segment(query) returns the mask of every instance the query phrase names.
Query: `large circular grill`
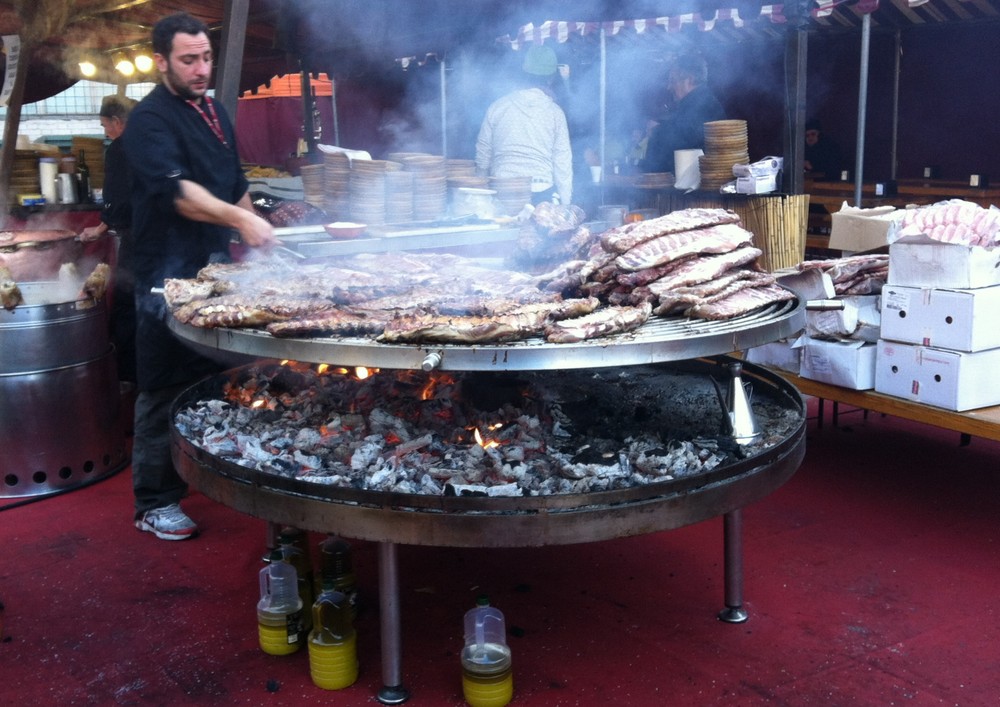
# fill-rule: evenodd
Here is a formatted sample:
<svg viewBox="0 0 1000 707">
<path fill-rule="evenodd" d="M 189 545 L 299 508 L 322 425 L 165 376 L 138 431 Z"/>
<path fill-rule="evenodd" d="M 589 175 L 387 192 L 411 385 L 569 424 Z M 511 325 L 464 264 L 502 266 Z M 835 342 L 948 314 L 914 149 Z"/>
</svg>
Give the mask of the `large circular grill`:
<svg viewBox="0 0 1000 707">
<path fill-rule="evenodd" d="M 401 704 L 410 695 L 402 685 L 400 612 L 396 551 L 397 543 L 451 546 L 506 547 L 588 542 L 676 528 L 724 515 L 725 607 L 719 617 L 734 624 L 747 620 L 742 597 L 742 507 L 771 493 L 789 479 L 801 463 L 805 449 L 805 419 L 803 399 L 789 383 L 759 367 L 743 367 L 754 393 L 779 401 L 798 417 L 798 423 L 784 439 L 759 454 L 696 476 L 606 492 L 535 497 L 456 497 L 403 494 L 330 487 L 255 471 L 222 460 L 196 447 L 174 428 L 174 460 L 182 477 L 214 500 L 270 522 L 379 542 L 379 580 L 383 687 L 377 697 L 383 704 Z M 790 336 L 804 325 L 804 303 L 794 300 L 725 321 L 654 318 L 634 332 L 573 344 L 549 344 L 540 339 L 489 345 L 385 345 L 371 340 L 344 338 L 282 339 L 252 330 L 201 329 L 171 321 L 174 333 L 200 349 L 266 358 L 392 369 L 466 371 L 546 371 L 557 377 L 565 370 L 625 366 L 687 366 L 709 372 L 728 365 L 725 354 Z M 175 411 L 195 399 L 218 397 L 224 378 L 211 378 L 189 389 L 175 402 Z M 712 356 L 724 357 L 715 361 L 692 360 Z"/>
<path fill-rule="evenodd" d="M 464 345 L 438 344 L 415 345 L 381 344 L 371 339 L 341 337 L 335 338 L 285 339 L 252 329 L 198 328 L 171 320 L 170 325 L 175 334 L 193 344 L 209 349 L 260 357 L 342 365 L 400 369 L 483 370 L 509 371 L 522 370 L 554 370 L 636 365 L 684 360 L 724 354 L 771 342 L 789 336 L 802 329 L 804 322 L 804 306 L 797 299 L 772 305 L 733 319 L 718 321 L 682 318 L 653 318 L 634 332 L 604 337 L 573 344 L 552 344 L 538 338 L 500 344 Z"/>
</svg>

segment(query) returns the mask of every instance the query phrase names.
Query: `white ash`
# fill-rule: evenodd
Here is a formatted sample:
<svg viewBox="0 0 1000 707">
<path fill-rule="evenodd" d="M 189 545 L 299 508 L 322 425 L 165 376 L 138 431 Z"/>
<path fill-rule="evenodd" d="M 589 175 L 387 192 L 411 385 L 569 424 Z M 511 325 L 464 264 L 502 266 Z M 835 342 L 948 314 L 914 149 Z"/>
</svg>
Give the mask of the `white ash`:
<svg viewBox="0 0 1000 707">
<path fill-rule="evenodd" d="M 704 473 L 758 453 L 782 441 L 801 421 L 801 411 L 762 396 L 751 404 L 765 435 L 752 445 L 738 445 L 726 434 L 724 413 L 709 377 L 652 366 L 615 370 L 520 373 L 461 373 L 383 371 L 363 380 L 346 373 L 319 372 L 304 364 L 257 364 L 232 373 L 239 378 L 223 387 L 224 399 L 202 399 L 178 412 L 175 422 L 178 432 L 192 443 L 220 459 L 264 472 L 341 487 L 414 494 L 497 495 L 543 495 L 615 490 Z M 476 429 L 482 437 L 482 445 L 472 437 Z"/>
</svg>

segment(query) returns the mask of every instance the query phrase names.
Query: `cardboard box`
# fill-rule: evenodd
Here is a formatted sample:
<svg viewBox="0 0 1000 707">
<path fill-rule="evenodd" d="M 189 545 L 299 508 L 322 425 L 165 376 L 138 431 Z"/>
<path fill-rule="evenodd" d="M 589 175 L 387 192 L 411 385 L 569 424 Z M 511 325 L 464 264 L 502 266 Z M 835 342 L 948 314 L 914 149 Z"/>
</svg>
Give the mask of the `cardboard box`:
<svg viewBox="0 0 1000 707">
<path fill-rule="evenodd" d="M 849 206 L 845 201 L 839 212 L 832 214 L 831 221 L 831 233 L 829 243 L 829 248 L 853 252 L 862 252 L 876 249 L 888 245 L 887 236 L 896 209 L 890 206 L 867 209 L 861 209 Z"/>
<path fill-rule="evenodd" d="M 829 309 L 811 310 L 807 302 L 806 321 L 806 334 L 812 338 L 839 339 L 852 339 L 874 343 L 879 339 L 880 329 L 880 299 L 878 295 L 841 296 L 829 301 L 832 304 L 840 304 L 840 309 Z"/>
<path fill-rule="evenodd" d="M 1000 377 L 995 374 L 1000 368 L 1000 348 L 971 353 L 881 340 L 878 345 L 875 387 L 877 392 L 955 411 L 963 411 L 977 408 L 1000 405 Z"/>
<path fill-rule="evenodd" d="M 922 236 L 907 236 L 893 243 L 889 250 L 889 261 L 888 284 L 928 288 L 968 289 L 986 287 L 1000 284 L 1000 248 L 987 249 L 983 247 L 941 243 Z"/>
<path fill-rule="evenodd" d="M 801 350 L 795 339 L 787 339 L 747 349 L 743 357 L 747 362 L 789 372 L 796 375 L 800 374 Z"/>
<path fill-rule="evenodd" d="M 737 177 L 736 182 L 736 192 L 743 194 L 757 194 L 773 192 L 777 190 L 777 175 L 771 174 L 772 175 L 757 176 Z"/>
<path fill-rule="evenodd" d="M 1000 308 L 1000 286 L 971 289 L 933 289 L 894 285 L 885 285 L 882 292 L 882 338 L 894 341 L 968 352 L 975 352 L 1000 347 L 1000 328 L 995 320 Z"/>
<path fill-rule="evenodd" d="M 858 390 L 868 390 L 875 387 L 876 344 L 858 341 L 828 341 L 806 338 L 802 347 L 800 377 Z"/>
</svg>

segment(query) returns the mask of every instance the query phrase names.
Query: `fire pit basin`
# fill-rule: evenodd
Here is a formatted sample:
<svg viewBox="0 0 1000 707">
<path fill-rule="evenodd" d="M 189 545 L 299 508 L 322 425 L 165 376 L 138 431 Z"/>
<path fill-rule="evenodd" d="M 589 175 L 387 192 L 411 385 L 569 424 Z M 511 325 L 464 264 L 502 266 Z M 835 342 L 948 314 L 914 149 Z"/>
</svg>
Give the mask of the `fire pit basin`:
<svg viewBox="0 0 1000 707">
<path fill-rule="evenodd" d="M 704 472 L 631 487 L 610 490 L 531 496 L 458 496 L 392 492 L 350 487 L 337 487 L 245 467 L 205 451 L 184 437 L 175 426 L 173 433 L 174 460 L 182 477 L 208 496 L 238 510 L 280 524 L 373 541 L 425 545 L 468 547 L 514 547 L 589 542 L 671 529 L 719 516 L 763 498 L 790 478 L 804 457 L 804 408 L 800 394 L 782 378 L 748 364 L 743 371 L 756 405 L 782 409 L 794 420 L 785 434 L 764 449 L 748 449 L 746 457 Z M 629 372 L 656 376 L 697 375 L 720 377 L 727 358 L 629 368 Z M 174 413 L 204 399 L 221 398 L 223 386 L 240 373 L 239 369 L 202 381 L 186 391 L 174 402 Z M 575 376 L 585 385 L 591 372 L 550 371 L 546 377 Z"/>
</svg>

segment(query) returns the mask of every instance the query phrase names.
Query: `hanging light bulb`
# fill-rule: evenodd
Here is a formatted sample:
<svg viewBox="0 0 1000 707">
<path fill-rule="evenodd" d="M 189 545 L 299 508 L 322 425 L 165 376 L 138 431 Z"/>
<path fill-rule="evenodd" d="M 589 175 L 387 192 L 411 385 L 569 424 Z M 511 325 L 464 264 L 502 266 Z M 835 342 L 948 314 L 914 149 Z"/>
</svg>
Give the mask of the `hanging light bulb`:
<svg viewBox="0 0 1000 707">
<path fill-rule="evenodd" d="M 129 77 L 133 75 L 135 71 L 135 66 L 124 52 L 118 52 L 114 54 L 112 59 L 115 70 L 124 76 Z"/>
<path fill-rule="evenodd" d="M 134 58 L 134 65 L 137 70 L 142 73 L 149 73 L 152 69 L 154 65 L 153 58 L 145 51 L 140 51 Z"/>
<path fill-rule="evenodd" d="M 87 78 L 91 78 L 95 76 L 97 72 L 96 64 L 89 60 L 84 60 L 79 62 L 79 68 L 81 75 Z"/>
</svg>

